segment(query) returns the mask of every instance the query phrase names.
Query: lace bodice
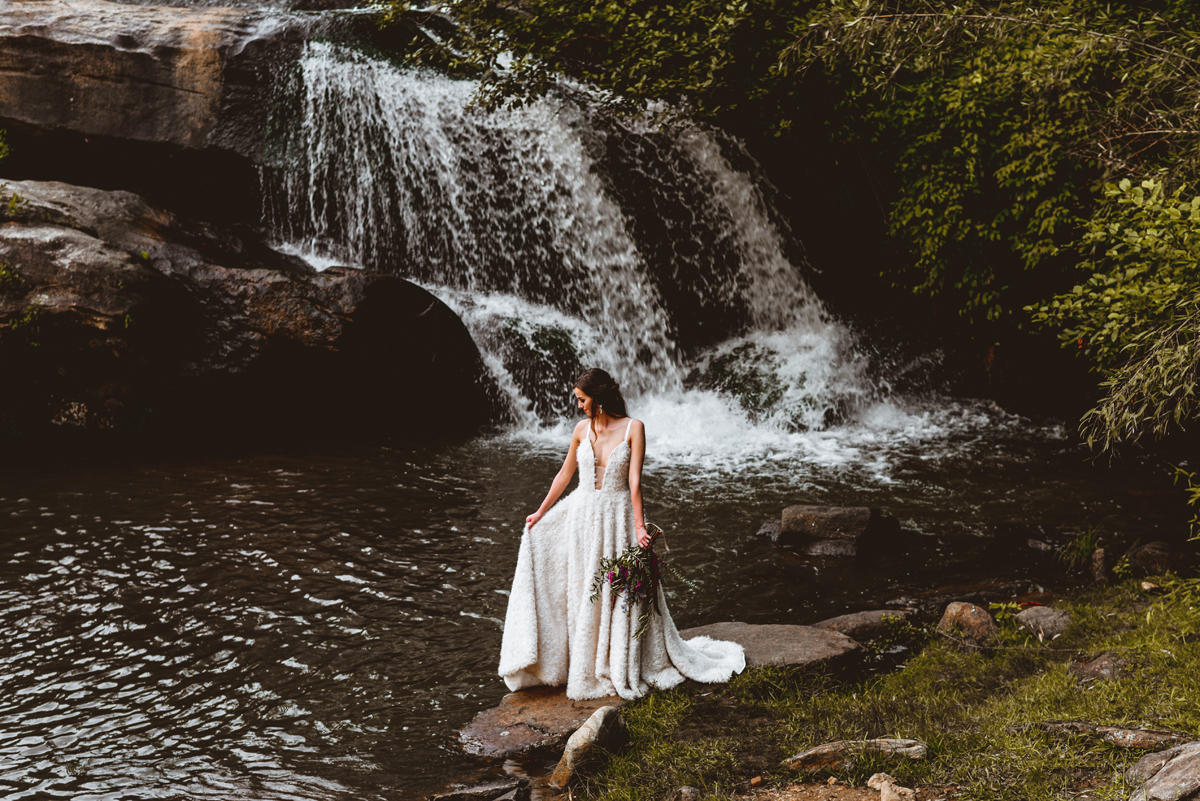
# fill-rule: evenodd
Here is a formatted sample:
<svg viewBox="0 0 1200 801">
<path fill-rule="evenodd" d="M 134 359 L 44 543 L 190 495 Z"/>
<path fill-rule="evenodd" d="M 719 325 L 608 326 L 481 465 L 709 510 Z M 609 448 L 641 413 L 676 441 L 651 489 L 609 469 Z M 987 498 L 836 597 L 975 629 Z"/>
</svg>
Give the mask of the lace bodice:
<svg viewBox="0 0 1200 801">
<path fill-rule="evenodd" d="M 596 461 L 595 454 L 590 438 L 586 437 L 578 452 L 578 458 L 580 474 L 580 490 L 587 491 L 614 492 L 629 491 L 628 475 L 631 452 L 630 442 L 628 437 L 618 444 L 609 455 L 608 463 L 605 468 L 600 468 Z M 598 470 L 603 470 L 603 475 L 597 488 Z M 586 480 L 589 476 L 593 477 L 591 481 Z"/>
</svg>

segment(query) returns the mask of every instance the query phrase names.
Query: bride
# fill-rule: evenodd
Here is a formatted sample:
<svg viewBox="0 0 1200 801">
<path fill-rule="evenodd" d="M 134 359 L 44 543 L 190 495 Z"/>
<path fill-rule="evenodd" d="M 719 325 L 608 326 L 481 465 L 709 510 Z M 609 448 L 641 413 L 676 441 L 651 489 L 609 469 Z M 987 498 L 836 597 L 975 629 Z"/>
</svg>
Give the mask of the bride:
<svg viewBox="0 0 1200 801">
<path fill-rule="evenodd" d="M 617 695 L 629 700 L 644 694 L 651 685 L 666 689 L 688 678 L 703 682 L 723 682 L 746 667 L 741 645 L 700 636 L 684 642 L 671 618 L 660 586 L 658 591 L 661 614 L 651 614 L 649 627 L 640 639 L 634 636 L 640 609 L 615 598 L 606 582 L 596 603 L 589 601 L 593 577 L 602 558 L 614 558 L 631 545 L 650 546 L 642 502 L 641 479 L 646 440 L 644 423 L 630 417 L 616 381 L 603 369 L 593 368 L 581 375 L 573 389 L 579 408 L 587 417 L 575 427 L 565 460 L 539 509 L 527 517 L 505 621 L 499 672 L 512 691 L 536 685 L 566 685 L 567 698 L 581 700 Z M 579 467 L 579 487 L 560 503 L 556 503 Z"/>
</svg>

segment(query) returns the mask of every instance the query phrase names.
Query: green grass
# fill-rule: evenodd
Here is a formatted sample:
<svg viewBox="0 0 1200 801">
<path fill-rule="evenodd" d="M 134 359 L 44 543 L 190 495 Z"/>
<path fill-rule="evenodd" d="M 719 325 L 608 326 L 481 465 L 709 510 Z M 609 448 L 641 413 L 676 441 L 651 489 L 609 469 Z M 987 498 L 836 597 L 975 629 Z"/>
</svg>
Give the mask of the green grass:
<svg viewBox="0 0 1200 801">
<path fill-rule="evenodd" d="M 580 789 L 582 797 L 615 800 L 660 799 L 683 784 L 699 787 L 711 798 L 728 798 L 746 791 L 749 778 L 761 774 L 768 783 L 784 784 L 807 776 L 781 768 L 782 760 L 809 747 L 834 740 L 891 736 L 917 738 L 929 746 L 929 758 L 917 762 L 868 756 L 835 776 L 860 787 L 876 771 L 885 770 L 906 785 L 954 785 L 959 799 L 1066 799 L 1070 790 L 1088 786 L 1098 799 L 1124 799 L 1134 788 L 1125 786 L 1122 773 L 1145 753 L 1118 748 L 1085 736 L 1048 735 L 1039 724 L 1050 720 L 1080 720 L 1095 724 L 1182 731 L 1200 738 L 1200 579 L 1165 581 L 1169 594 L 1151 600 L 1132 582 L 1057 604 L 1072 611 L 1072 625 L 1059 639 L 1043 644 L 1007 620 L 996 648 L 971 650 L 934 638 L 901 668 L 881 677 L 855 680 L 775 668 L 752 668 L 722 687 L 693 685 L 653 694 L 623 709 L 633 743 Z M 1070 659 L 1113 650 L 1130 664 L 1125 674 L 1110 681 L 1082 682 L 1069 671 Z"/>
<path fill-rule="evenodd" d="M 24 284 L 24 280 L 18 271 L 12 267 L 10 262 L 0 262 L 0 292 L 20 289 Z"/>
</svg>

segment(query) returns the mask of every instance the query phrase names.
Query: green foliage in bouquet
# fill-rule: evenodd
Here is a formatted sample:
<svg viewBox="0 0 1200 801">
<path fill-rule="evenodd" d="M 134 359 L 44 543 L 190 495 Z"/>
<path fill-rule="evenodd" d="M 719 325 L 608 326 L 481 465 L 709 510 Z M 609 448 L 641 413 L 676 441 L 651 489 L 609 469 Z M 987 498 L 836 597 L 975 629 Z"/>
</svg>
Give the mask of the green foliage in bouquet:
<svg viewBox="0 0 1200 801">
<path fill-rule="evenodd" d="M 619 596 L 624 596 L 625 609 L 641 609 L 634 636 L 640 639 L 648 629 L 652 612 L 661 615 L 658 593 L 664 568 L 685 585 L 694 589 L 696 585 L 682 576 L 676 569 L 665 564 L 654 548 L 655 541 L 663 531 L 659 526 L 647 522 L 647 527 L 651 534 L 651 544 L 645 548 L 635 545 L 629 547 L 616 557 L 601 559 L 598 570 L 593 579 L 590 601 L 598 600 L 606 583 L 611 587 L 613 605 Z"/>
</svg>

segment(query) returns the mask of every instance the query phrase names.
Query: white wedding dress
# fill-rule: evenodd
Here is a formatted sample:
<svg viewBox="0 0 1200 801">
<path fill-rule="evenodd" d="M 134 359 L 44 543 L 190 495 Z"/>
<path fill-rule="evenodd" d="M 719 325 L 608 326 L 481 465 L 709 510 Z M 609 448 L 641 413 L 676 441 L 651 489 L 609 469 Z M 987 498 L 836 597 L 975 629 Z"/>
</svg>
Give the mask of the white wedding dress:
<svg viewBox="0 0 1200 801">
<path fill-rule="evenodd" d="M 667 689 L 688 678 L 708 683 L 723 682 L 746 667 L 742 646 L 699 636 L 684 642 L 671 618 L 660 586 L 659 591 L 660 615 L 652 613 L 649 628 L 640 639 L 634 637 L 640 607 L 628 608 L 623 597 L 613 604 L 611 588 L 605 582 L 599 598 L 591 603 L 592 581 L 602 557 L 615 557 L 637 541 L 628 478 L 631 451 L 628 427 L 624 440 L 610 454 L 600 487 L 595 487 L 596 459 L 590 439 L 585 438 L 578 448 L 579 484 L 575 491 L 555 505 L 536 525 L 526 528 L 522 539 L 504 627 L 499 672 L 512 691 L 538 685 L 566 685 L 566 696 L 574 701 L 616 695 L 629 700 L 643 695 L 651 685 Z"/>
</svg>

